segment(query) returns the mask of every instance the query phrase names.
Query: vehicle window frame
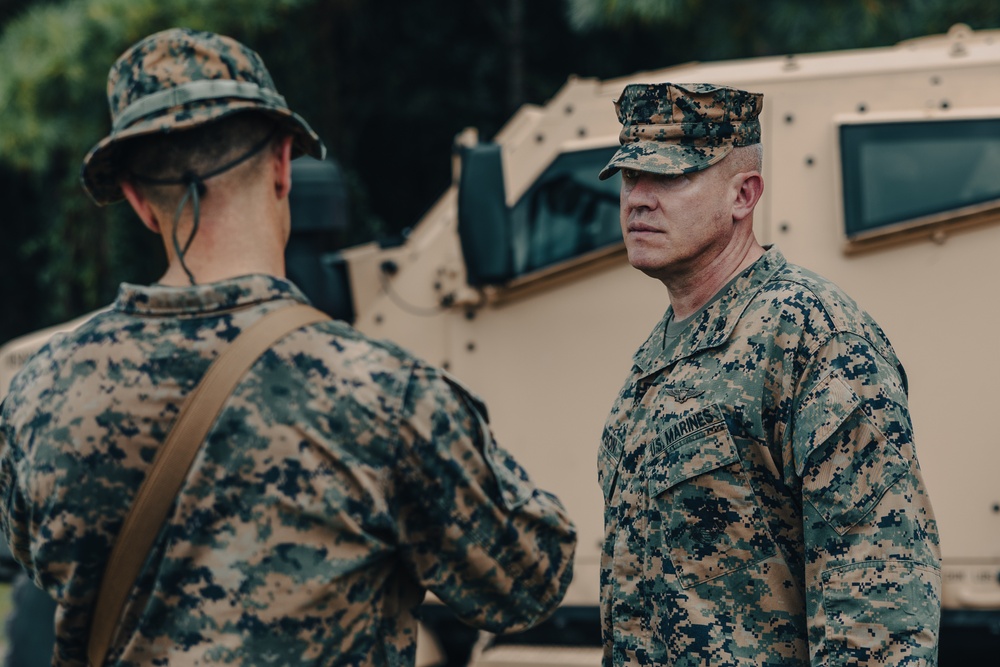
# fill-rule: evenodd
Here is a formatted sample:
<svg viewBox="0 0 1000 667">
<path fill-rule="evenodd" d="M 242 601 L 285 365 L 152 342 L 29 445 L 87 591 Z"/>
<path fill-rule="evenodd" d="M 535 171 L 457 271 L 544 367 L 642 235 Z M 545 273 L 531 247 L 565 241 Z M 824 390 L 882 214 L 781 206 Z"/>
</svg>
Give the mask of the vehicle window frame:
<svg viewBox="0 0 1000 667">
<path fill-rule="evenodd" d="M 933 127 L 947 129 L 953 137 L 967 140 L 988 125 L 996 131 L 991 134 L 1000 140 L 1000 108 L 973 112 L 931 115 L 900 114 L 842 116 L 835 119 L 835 130 L 837 146 L 837 202 L 839 209 L 840 232 L 845 240 L 844 250 L 848 253 L 862 251 L 918 237 L 929 237 L 939 241 L 951 232 L 971 226 L 1000 219 L 1000 187 L 996 196 L 976 201 L 954 202 L 954 206 L 897 218 L 877 223 L 866 223 L 857 219 L 862 203 L 859 199 L 859 183 L 864 177 L 860 169 L 860 151 L 865 139 L 865 132 L 888 131 L 891 140 L 899 141 L 909 130 L 915 142 L 928 139 L 927 129 Z M 962 128 L 973 131 L 966 135 L 961 134 Z"/>
<path fill-rule="evenodd" d="M 603 255 L 608 250 L 616 249 L 623 245 L 618 218 L 618 193 L 620 189 L 620 173 L 604 181 L 597 180 L 599 173 L 618 147 L 611 145 L 560 152 L 539 176 L 508 210 L 511 232 L 529 235 L 524 246 L 514 250 L 522 255 L 511 259 L 514 263 L 512 281 L 524 282 L 534 276 L 548 275 L 553 269 L 586 261 L 595 255 Z M 579 240 L 572 254 L 561 255 L 557 252 L 546 259 L 541 249 L 536 245 L 540 240 L 537 227 L 539 212 L 545 202 L 558 198 L 558 188 L 588 187 L 573 177 L 574 163 L 588 159 L 582 156 L 593 156 L 593 170 L 585 172 L 604 211 L 614 211 L 613 221 L 597 230 L 577 229 L 583 237 L 590 233 L 591 238 Z M 564 192 L 563 204 L 568 203 Z"/>
</svg>

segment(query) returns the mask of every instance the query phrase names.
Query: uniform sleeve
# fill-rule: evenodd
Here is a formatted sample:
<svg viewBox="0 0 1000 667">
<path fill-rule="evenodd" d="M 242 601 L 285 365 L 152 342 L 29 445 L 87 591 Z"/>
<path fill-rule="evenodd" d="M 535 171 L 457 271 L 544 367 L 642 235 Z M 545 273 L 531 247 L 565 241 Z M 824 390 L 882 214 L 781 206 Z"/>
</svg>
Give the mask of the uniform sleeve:
<svg viewBox="0 0 1000 667">
<path fill-rule="evenodd" d="M 4 417 L 4 402 L 0 401 L 0 529 L 13 558 L 27 569 L 31 567 L 29 534 L 27 523 L 28 516 L 25 503 L 17 482 L 17 451 L 11 443 L 10 429 Z"/>
<path fill-rule="evenodd" d="M 810 651 L 813 665 L 865 667 L 879 665 L 936 666 L 940 608 L 940 559 L 936 525 L 916 457 L 901 369 L 880 354 L 865 338 L 841 333 L 818 350 L 799 387 L 791 432 L 796 471 L 801 483 Z"/>
<path fill-rule="evenodd" d="M 492 439 L 484 405 L 470 393 L 435 369 L 417 366 L 410 380 L 400 431 L 403 439 L 398 496 L 400 543 L 418 581 L 432 591 L 464 621 L 494 633 L 522 630 L 546 618 L 559 604 L 571 579 L 576 530 L 556 497 L 535 487 L 519 464 Z"/>
</svg>

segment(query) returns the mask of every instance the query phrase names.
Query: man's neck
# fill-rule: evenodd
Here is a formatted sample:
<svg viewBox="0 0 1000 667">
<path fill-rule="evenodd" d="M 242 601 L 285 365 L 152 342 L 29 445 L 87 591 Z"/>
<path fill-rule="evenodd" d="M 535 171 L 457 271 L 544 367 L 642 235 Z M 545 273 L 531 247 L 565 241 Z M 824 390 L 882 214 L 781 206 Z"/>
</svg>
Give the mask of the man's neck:
<svg viewBox="0 0 1000 667">
<path fill-rule="evenodd" d="M 245 275 L 262 274 L 285 278 L 284 250 L 286 238 L 282 231 L 283 226 L 275 220 L 263 219 L 247 214 L 243 216 L 213 216 L 204 216 L 189 250 L 184 253 L 184 264 L 191 273 L 196 284 L 207 284 Z M 169 286 L 191 286 L 191 281 L 172 245 L 169 233 L 164 233 L 163 238 L 168 257 L 168 268 L 158 283 Z M 183 244 L 187 229 L 181 228 L 181 240 Z"/>
<path fill-rule="evenodd" d="M 665 278 L 662 281 L 667 288 L 675 319 L 682 320 L 695 313 L 703 306 L 737 275 L 757 261 L 766 252 L 752 237 L 747 245 L 723 253 L 712 262 L 699 270 Z"/>
</svg>

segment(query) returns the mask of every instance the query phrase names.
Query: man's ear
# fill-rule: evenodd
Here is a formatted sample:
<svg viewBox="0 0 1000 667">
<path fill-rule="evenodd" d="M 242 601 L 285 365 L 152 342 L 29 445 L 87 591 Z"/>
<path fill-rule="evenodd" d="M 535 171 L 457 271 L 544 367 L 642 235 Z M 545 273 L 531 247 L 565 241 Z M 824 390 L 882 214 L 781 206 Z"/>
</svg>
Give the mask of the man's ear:
<svg viewBox="0 0 1000 667">
<path fill-rule="evenodd" d="M 153 210 L 148 201 L 134 185 L 130 181 L 121 180 L 120 186 L 126 199 L 146 227 L 158 235 L 161 231 L 159 223 Z"/>
<path fill-rule="evenodd" d="M 738 173 L 733 177 L 738 179 L 738 188 L 733 205 L 733 219 L 734 223 L 740 222 L 752 214 L 754 209 L 763 193 L 763 179 L 760 173 L 756 171 Z"/>
<path fill-rule="evenodd" d="M 288 196 L 291 189 L 291 168 L 292 156 L 291 158 L 293 138 L 291 135 L 287 135 L 277 142 L 273 149 L 272 158 L 272 162 L 275 192 L 278 199 L 280 200 Z"/>
</svg>

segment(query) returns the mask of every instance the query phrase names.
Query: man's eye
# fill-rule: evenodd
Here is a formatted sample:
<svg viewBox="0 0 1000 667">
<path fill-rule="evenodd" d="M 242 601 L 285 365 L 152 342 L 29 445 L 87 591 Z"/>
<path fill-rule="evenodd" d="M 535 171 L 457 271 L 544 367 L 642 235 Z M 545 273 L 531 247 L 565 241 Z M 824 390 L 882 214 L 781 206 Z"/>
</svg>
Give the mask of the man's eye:
<svg viewBox="0 0 1000 667">
<path fill-rule="evenodd" d="M 679 174 L 661 174 L 633 169 L 623 168 L 621 171 L 624 181 L 633 184 L 644 176 L 650 179 L 654 182 L 661 183 L 669 183 L 677 180 L 682 176 Z"/>
</svg>

